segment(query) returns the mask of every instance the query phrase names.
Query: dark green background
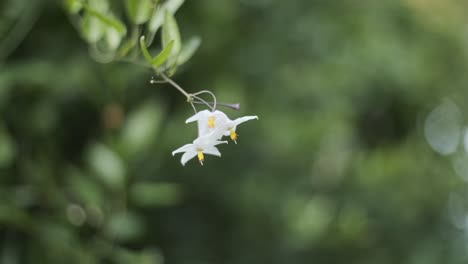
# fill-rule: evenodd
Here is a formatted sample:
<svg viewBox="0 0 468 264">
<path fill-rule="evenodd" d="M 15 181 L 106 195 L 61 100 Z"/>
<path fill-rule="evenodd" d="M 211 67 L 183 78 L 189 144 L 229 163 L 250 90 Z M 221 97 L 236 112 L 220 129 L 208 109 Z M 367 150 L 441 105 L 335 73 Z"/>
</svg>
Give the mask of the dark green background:
<svg viewBox="0 0 468 264">
<path fill-rule="evenodd" d="M 190 93 L 209 88 L 223 102 L 241 103 L 241 111 L 225 110 L 231 118 L 247 115 L 258 115 L 260 119 L 239 125 L 239 144 L 220 146 L 222 158 L 208 156 L 203 167 L 193 160 L 183 168 L 171 152 L 196 137 L 196 126 L 183 123 L 193 112 L 183 96 L 170 86 L 148 84 L 153 74 L 143 67 L 121 62 L 102 64 L 94 61 L 79 33 L 72 26 L 59 1 L 5 0 L 0 3 L 0 263 L 166 263 L 171 264 L 236 263 L 408 263 L 412 264 L 463 263 L 467 261 L 467 241 L 464 221 L 465 185 L 452 168 L 452 157 L 465 154 L 462 146 L 451 156 L 444 157 L 434 152 L 424 138 L 424 122 L 429 112 L 445 100 L 457 105 L 462 115 L 467 112 L 468 58 L 468 6 L 465 1 L 407 0 L 278 1 L 272 0 L 187 0 L 176 16 L 183 36 L 200 35 L 203 41 L 198 53 L 172 78 Z M 453 219 L 462 219 L 460 225 L 453 225 Z"/>
</svg>

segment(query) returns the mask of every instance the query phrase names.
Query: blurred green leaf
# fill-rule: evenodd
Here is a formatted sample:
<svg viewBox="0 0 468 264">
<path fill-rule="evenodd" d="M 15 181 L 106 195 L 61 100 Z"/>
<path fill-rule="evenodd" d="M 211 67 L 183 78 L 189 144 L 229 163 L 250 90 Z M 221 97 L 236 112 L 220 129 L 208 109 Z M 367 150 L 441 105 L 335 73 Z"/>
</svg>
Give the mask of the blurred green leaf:
<svg viewBox="0 0 468 264">
<path fill-rule="evenodd" d="M 181 197 L 181 190 L 177 184 L 167 183 L 138 182 L 133 185 L 130 190 L 130 197 L 133 202 L 137 205 L 143 207 L 152 207 L 164 205 L 172 205 L 180 201 Z"/>
<path fill-rule="evenodd" d="M 144 224 L 140 216 L 134 212 L 130 211 L 120 212 L 113 215 L 109 218 L 109 222 L 105 230 L 107 236 L 118 241 L 123 242 L 128 242 L 133 240 L 137 238 L 142 235 L 145 229 Z"/>
<path fill-rule="evenodd" d="M 100 20 L 93 16 L 88 13 L 85 13 L 81 21 L 81 33 L 84 38 L 90 43 L 94 43 L 100 40 L 104 34 L 105 30 Z"/>
<path fill-rule="evenodd" d="M 151 18 L 148 24 L 148 30 L 151 32 L 155 32 L 163 25 L 164 21 L 165 12 L 168 11 L 172 14 L 175 14 L 176 12 L 184 2 L 184 0 L 167 0 L 156 8 L 151 16 Z"/>
<path fill-rule="evenodd" d="M 77 201 L 86 205 L 98 206 L 102 206 L 104 204 L 103 193 L 103 189 L 99 186 L 98 182 L 87 175 L 82 171 L 77 168 L 71 167 L 67 169 L 66 178 L 66 182 L 68 189 L 73 196 Z"/>
<path fill-rule="evenodd" d="M 93 172 L 97 176 L 109 187 L 113 189 L 120 189 L 125 185 L 125 180 L 126 168 L 124 163 L 118 154 L 111 149 L 105 145 L 101 143 L 93 143 L 90 147 L 87 153 L 87 161 L 90 168 Z"/>
<path fill-rule="evenodd" d="M 165 5 L 160 5 L 154 10 L 150 20 L 147 25 L 148 27 L 149 32 L 155 33 L 161 26 L 163 24 L 164 20 L 164 14 L 166 10 Z"/>
<path fill-rule="evenodd" d="M 127 13 L 130 19 L 133 23 L 138 25 L 141 24 L 145 23 L 150 17 L 152 12 L 153 7 L 157 4 L 152 0 L 127 0 L 125 1 Z"/>
<path fill-rule="evenodd" d="M 176 21 L 172 13 L 168 11 L 165 12 L 165 17 L 163 26 L 162 31 L 162 44 L 163 48 L 165 48 L 170 45 L 170 44 L 173 40 L 173 45 L 172 50 L 170 54 L 170 59 L 171 61 L 177 59 L 175 58 L 179 55 L 181 48 L 181 39 L 179 29 Z M 170 61 L 169 64 L 173 64 Z"/>
<path fill-rule="evenodd" d="M 152 63 L 153 59 L 148 50 L 146 46 L 145 40 L 145 36 L 141 36 L 140 39 L 140 49 L 146 61 L 151 65 L 152 65 Z"/>
<path fill-rule="evenodd" d="M 81 1 L 77 0 L 64 0 L 64 4 L 67 11 L 73 14 L 75 14 L 79 12 L 83 7 Z"/>
<path fill-rule="evenodd" d="M 182 5 L 185 1 L 186 0 L 168 0 L 167 2 L 166 0 L 165 6 L 167 9 L 171 14 L 175 14 L 176 12 Z"/>
<path fill-rule="evenodd" d="M 20 230 L 28 232 L 33 230 L 34 220 L 30 218 L 30 217 L 23 209 L 13 205 L 4 202 L 0 202 L 0 226 L 12 226 Z"/>
<path fill-rule="evenodd" d="M 105 32 L 105 39 L 108 46 L 111 50 L 114 50 L 118 48 L 121 42 L 123 37 L 125 34 L 121 32 L 120 32 L 114 27 L 107 27 L 106 31 Z"/>
<path fill-rule="evenodd" d="M 88 12 L 87 13 L 95 17 L 101 22 L 106 25 L 109 26 L 114 27 L 117 32 L 121 34 L 125 34 L 126 33 L 126 29 L 125 25 L 116 18 L 115 17 L 110 15 L 104 14 L 92 8 L 88 5 L 87 4 L 83 4 L 84 9 Z"/>
<path fill-rule="evenodd" d="M 107 12 L 109 9 L 110 5 L 109 0 L 92 0 L 84 1 L 80 0 L 84 5 L 88 4 L 91 9 L 92 7 L 92 9 L 102 13 L 107 13 Z"/>
<path fill-rule="evenodd" d="M 122 142 L 125 147 L 132 155 L 140 152 L 150 146 L 152 142 L 156 139 L 158 130 L 163 117 L 163 111 L 161 106 L 158 102 L 151 100 L 141 105 L 141 106 L 130 113 L 123 127 L 121 137 Z"/>
<path fill-rule="evenodd" d="M 181 65 L 187 62 L 194 54 L 197 50 L 201 44 L 201 38 L 197 36 L 190 38 L 182 47 L 182 49 L 177 59 L 177 65 Z"/>
</svg>

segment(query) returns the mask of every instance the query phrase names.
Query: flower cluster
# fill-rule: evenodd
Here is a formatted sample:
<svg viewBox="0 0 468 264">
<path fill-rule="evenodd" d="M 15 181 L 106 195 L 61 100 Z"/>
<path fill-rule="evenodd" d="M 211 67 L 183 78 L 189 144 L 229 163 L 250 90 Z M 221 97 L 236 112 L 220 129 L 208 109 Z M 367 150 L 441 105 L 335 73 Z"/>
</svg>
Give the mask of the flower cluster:
<svg viewBox="0 0 468 264">
<path fill-rule="evenodd" d="M 258 116 L 246 116 L 232 120 L 228 118 L 226 114 L 218 110 L 211 111 L 207 110 L 202 110 L 186 120 L 186 124 L 197 121 L 198 127 L 198 138 L 195 139 L 192 144 L 187 144 L 172 152 L 173 155 L 184 152 L 181 158 L 182 165 L 185 165 L 188 161 L 197 156 L 201 165 L 203 165 L 204 158 L 204 154 L 212 155 L 220 157 L 221 154 L 216 146 L 220 144 L 224 144 L 228 141 L 221 141 L 223 136 L 229 136 L 237 145 L 237 140 L 238 134 L 235 132 L 238 125 L 249 120 L 258 119 Z"/>
</svg>

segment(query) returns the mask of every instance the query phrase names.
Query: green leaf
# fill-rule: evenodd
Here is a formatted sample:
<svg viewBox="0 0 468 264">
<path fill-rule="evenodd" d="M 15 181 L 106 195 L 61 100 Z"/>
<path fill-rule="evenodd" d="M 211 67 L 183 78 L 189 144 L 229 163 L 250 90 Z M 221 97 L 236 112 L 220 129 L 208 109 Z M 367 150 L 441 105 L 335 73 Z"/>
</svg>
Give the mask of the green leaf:
<svg viewBox="0 0 468 264">
<path fill-rule="evenodd" d="M 164 21 L 165 12 L 167 11 L 171 13 L 171 14 L 175 14 L 180 7 L 185 1 L 186 0 L 167 0 L 156 9 L 154 10 L 150 20 L 148 24 L 148 29 L 149 31 L 154 33 L 160 28 Z"/>
<path fill-rule="evenodd" d="M 149 31 L 154 33 L 160 28 L 164 21 L 164 14 L 166 10 L 165 5 L 163 5 L 158 7 L 154 10 L 150 20 L 148 24 L 148 29 Z"/>
<path fill-rule="evenodd" d="M 170 0 L 166 2 L 165 6 L 170 13 L 171 11 L 171 14 L 175 14 L 176 12 L 185 1 L 186 0 Z"/>
<path fill-rule="evenodd" d="M 95 17 L 101 21 L 102 23 L 115 28 L 120 34 L 125 34 L 126 30 L 126 29 L 123 23 L 122 23 L 118 20 L 116 18 L 105 15 L 98 11 L 92 8 L 88 5 L 84 3 L 83 4 L 84 9 L 89 13 L 87 14 L 89 14 Z"/>
<path fill-rule="evenodd" d="M 153 60 L 146 46 L 145 42 L 145 38 L 146 37 L 142 36 L 140 38 L 140 46 L 141 52 L 142 52 L 144 57 L 149 64 L 152 65 L 152 62 Z"/>
<path fill-rule="evenodd" d="M 107 186 L 115 190 L 119 190 L 124 186 L 125 182 L 126 167 L 122 159 L 117 153 L 107 146 L 101 143 L 95 143 L 88 148 L 87 157 L 87 162 L 89 167 L 94 174 Z"/>
<path fill-rule="evenodd" d="M 105 33 L 105 39 L 107 44 L 111 51 L 112 50 L 116 50 L 119 46 L 121 42 L 122 38 L 122 35 L 118 32 L 113 27 L 109 27 Z"/>
<path fill-rule="evenodd" d="M 124 212 L 119 212 L 114 214 L 109 217 L 109 222 L 105 229 L 106 234 L 116 240 L 122 242 L 126 242 L 131 241 L 139 237 L 144 234 L 145 228 L 143 220 L 136 212 L 130 211 L 126 211 Z"/>
<path fill-rule="evenodd" d="M 67 11 L 73 14 L 75 14 L 79 12 L 82 8 L 83 7 L 81 2 L 77 0 L 64 0 L 64 5 Z"/>
<path fill-rule="evenodd" d="M 155 5 L 152 0 L 126 0 L 126 8 L 128 15 L 130 19 L 133 23 L 138 25 L 147 22 L 151 15 L 153 7 Z"/>
<path fill-rule="evenodd" d="M 165 47 L 163 49 L 158 55 L 153 58 L 152 57 L 147 48 L 146 45 L 144 36 L 143 35 L 140 39 L 140 47 L 144 57 L 149 64 L 154 67 L 158 67 L 165 63 L 171 53 L 173 49 L 174 43 L 174 41 L 170 41 L 168 45 Z"/>
<path fill-rule="evenodd" d="M 171 52 L 170 55 L 175 57 L 179 54 L 181 47 L 181 39 L 179 29 L 176 21 L 172 13 L 168 11 L 165 12 L 165 17 L 163 26 L 162 31 L 162 44 L 163 48 L 166 48 L 173 40 L 173 47 Z"/>
<path fill-rule="evenodd" d="M 149 149 L 153 144 L 164 116 L 162 105 L 156 101 L 151 100 L 144 103 L 133 111 L 128 114 L 125 124 L 122 128 L 121 141 L 125 150 L 130 157 L 134 157 L 136 154 L 140 154 L 141 152 Z"/>
<path fill-rule="evenodd" d="M 177 59 L 177 65 L 181 65 L 185 63 L 192 57 L 199 47 L 201 43 L 201 38 L 197 36 L 190 38 L 188 42 L 183 45 L 182 49 Z"/>
<path fill-rule="evenodd" d="M 105 41 L 106 39 L 107 46 L 108 46 L 110 50 L 114 51 L 115 50 L 119 47 L 123 37 L 124 37 L 124 34 L 116 30 L 115 27 L 106 27 L 106 30 L 104 36 Z"/>
<path fill-rule="evenodd" d="M 81 21 L 81 33 L 84 39 L 85 38 L 89 43 L 94 43 L 100 40 L 102 37 L 105 31 L 103 26 L 99 19 L 93 16 L 88 13 L 85 13 Z"/>
<path fill-rule="evenodd" d="M 152 65 L 156 67 L 158 67 L 162 65 L 168 58 L 173 48 L 174 41 L 170 41 L 168 45 L 165 47 L 163 49 L 159 54 L 152 59 Z"/>
</svg>

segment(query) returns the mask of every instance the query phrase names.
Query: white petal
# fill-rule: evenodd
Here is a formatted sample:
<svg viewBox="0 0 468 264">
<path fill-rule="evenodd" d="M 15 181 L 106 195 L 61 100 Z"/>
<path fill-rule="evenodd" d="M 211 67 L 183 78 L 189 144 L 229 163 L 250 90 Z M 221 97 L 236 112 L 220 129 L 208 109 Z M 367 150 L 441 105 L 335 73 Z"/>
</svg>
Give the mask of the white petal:
<svg viewBox="0 0 468 264">
<path fill-rule="evenodd" d="M 206 119 L 207 117 L 211 112 L 207 110 L 202 110 L 204 111 L 201 111 L 195 114 L 189 118 L 184 122 L 188 123 L 193 122 L 205 117 Z"/>
<path fill-rule="evenodd" d="M 212 132 L 212 129 L 207 126 L 207 118 L 202 118 L 204 119 L 199 119 L 197 124 L 198 126 L 198 135 L 200 136 L 204 136 Z"/>
<path fill-rule="evenodd" d="M 226 144 L 229 142 L 227 141 L 215 141 L 213 145 L 214 146 L 221 144 Z"/>
<path fill-rule="evenodd" d="M 222 123 L 226 122 L 226 121 L 230 120 L 225 113 L 222 112 L 218 110 L 217 110 L 212 113 L 212 114 L 215 118 L 215 121 L 221 124 Z"/>
<path fill-rule="evenodd" d="M 240 124 L 247 121 L 254 119 L 258 119 L 258 116 L 244 116 L 246 117 L 241 117 L 236 119 L 233 121 L 234 125 L 234 127 L 235 127 Z"/>
<path fill-rule="evenodd" d="M 178 153 L 185 152 L 189 151 L 189 150 L 193 149 L 194 145 L 193 147 L 193 144 L 187 144 L 181 147 L 176 150 L 175 149 L 172 153 L 173 156 Z"/>
<path fill-rule="evenodd" d="M 202 136 L 200 136 L 193 141 L 193 144 L 201 147 L 206 145 L 209 146 L 213 146 L 219 144 L 220 144 L 217 137 L 218 136 L 216 132 L 218 131 L 216 130 L 214 131 Z"/>
<path fill-rule="evenodd" d="M 188 151 L 182 155 L 181 159 L 181 163 L 184 167 L 186 163 L 190 160 L 196 156 L 197 156 L 197 152 L 195 151 Z"/>
<path fill-rule="evenodd" d="M 221 139 L 223 135 L 226 130 L 225 127 L 219 127 L 217 128 L 212 130 L 210 133 L 206 134 L 206 137 L 210 138 L 212 140 L 217 141 Z"/>
<path fill-rule="evenodd" d="M 203 153 L 216 156 L 221 157 L 221 154 L 217 148 L 213 146 L 209 147 L 208 147 L 203 150 Z"/>
</svg>

